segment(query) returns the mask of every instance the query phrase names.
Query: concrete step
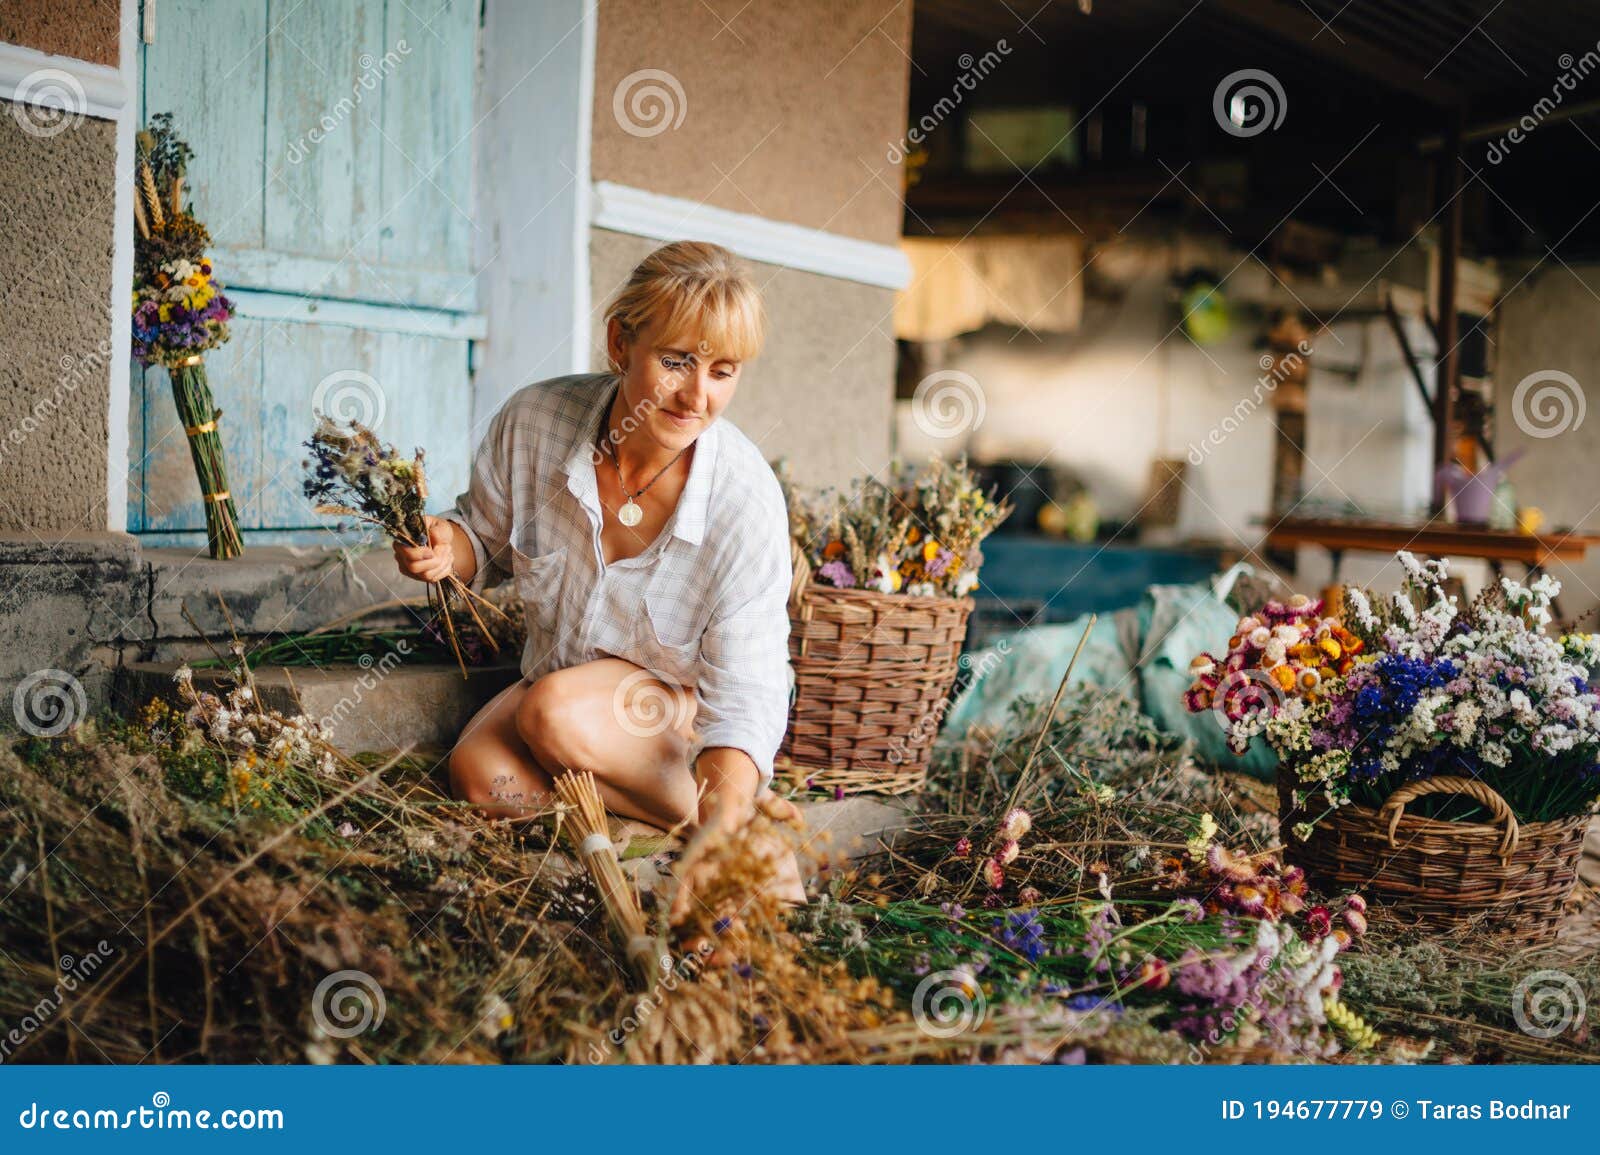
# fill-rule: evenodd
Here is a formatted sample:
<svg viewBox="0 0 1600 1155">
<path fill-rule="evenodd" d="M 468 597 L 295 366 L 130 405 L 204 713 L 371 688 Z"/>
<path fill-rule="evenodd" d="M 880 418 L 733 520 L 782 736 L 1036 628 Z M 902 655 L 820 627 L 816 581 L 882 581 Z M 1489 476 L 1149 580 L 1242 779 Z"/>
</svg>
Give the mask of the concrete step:
<svg viewBox="0 0 1600 1155">
<path fill-rule="evenodd" d="M 514 663 L 470 668 L 464 680 L 458 666 L 404 661 L 397 657 L 377 660 L 369 666 L 322 668 L 261 667 L 253 672 L 263 704 L 287 713 L 302 712 L 326 726 L 333 744 L 347 754 L 391 751 L 411 745 L 443 752 L 451 746 L 468 720 L 496 694 L 519 679 L 521 673 Z M 115 708 L 129 714 L 157 695 L 177 704 L 181 699 L 172 678 L 179 662 L 130 662 L 119 669 L 114 694 Z M 224 691 L 232 685 L 224 670 L 204 668 L 195 670 L 195 687 Z"/>
<path fill-rule="evenodd" d="M 149 621 L 155 641 L 197 638 L 196 627 L 215 642 L 225 642 L 236 628 L 241 636 L 305 632 L 369 607 L 397 600 L 424 600 L 426 595 L 421 583 L 400 576 L 388 547 L 360 547 L 344 550 L 313 547 L 253 546 L 241 557 L 220 562 L 196 551 L 174 548 L 144 549 L 143 560 L 150 568 Z"/>
<path fill-rule="evenodd" d="M 822 862 L 857 861 L 892 848 L 898 835 L 913 826 L 917 818 L 913 802 L 903 798 L 855 796 L 842 799 L 799 802 L 805 826 L 797 853 L 802 876 L 811 884 Z M 672 862 L 666 851 L 680 847 L 676 840 L 667 840 L 643 824 L 629 823 L 629 840 L 613 840 L 620 848 L 623 870 L 646 893 L 670 885 Z M 573 871 L 584 869 L 574 859 L 565 864 Z"/>
</svg>

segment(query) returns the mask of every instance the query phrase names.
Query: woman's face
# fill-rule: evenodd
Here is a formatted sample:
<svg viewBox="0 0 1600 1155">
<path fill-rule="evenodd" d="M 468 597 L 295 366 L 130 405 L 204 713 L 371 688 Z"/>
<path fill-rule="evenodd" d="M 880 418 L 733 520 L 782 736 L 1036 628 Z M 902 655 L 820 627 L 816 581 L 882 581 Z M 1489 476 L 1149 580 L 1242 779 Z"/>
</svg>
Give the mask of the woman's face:
<svg viewBox="0 0 1600 1155">
<path fill-rule="evenodd" d="M 711 350 L 705 342 L 661 334 L 654 319 L 628 341 L 615 318 L 608 326 L 608 346 L 615 363 L 625 366 L 621 390 L 623 411 L 618 420 L 657 443 L 661 448 L 674 453 L 687 447 L 721 414 L 735 393 L 742 365 Z"/>
</svg>

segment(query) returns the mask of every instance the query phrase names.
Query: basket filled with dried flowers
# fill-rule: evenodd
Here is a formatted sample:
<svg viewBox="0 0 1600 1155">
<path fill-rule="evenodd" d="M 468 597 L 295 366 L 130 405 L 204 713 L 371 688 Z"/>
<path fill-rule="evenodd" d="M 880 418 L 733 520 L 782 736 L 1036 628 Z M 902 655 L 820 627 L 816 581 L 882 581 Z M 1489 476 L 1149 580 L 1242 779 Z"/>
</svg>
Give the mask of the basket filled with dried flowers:
<svg viewBox="0 0 1600 1155">
<path fill-rule="evenodd" d="M 1243 622 L 1226 659 L 1197 657 L 1189 707 L 1221 710 L 1237 750 L 1260 733 L 1279 755 L 1280 826 L 1287 854 L 1320 886 L 1361 885 L 1375 898 L 1424 923 L 1451 924 L 1476 919 L 1493 928 L 1536 937 L 1553 931 L 1574 888 L 1585 832 L 1600 795 L 1600 701 L 1592 680 L 1600 649 L 1592 636 L 1553 637 L 1545 632 L 1558 584 L 1544 576 L 1528 586 L 1503 578 L 1463 608 L 1446 589 L 1447 564 L 1401 554 L 1405 584 L 1386 601 L 1375 602 L 1361 589 L 1346 589 L 1343 623 L 1308 613 L 1275 622 L 1271 613 Z M 1230 679 L 1259 691 L 1251 705 L 1229 700 Z"/>
<path fill-rule="evenodd" d="M 806 496 L 789 488 L 794 573 L 790 601 L 790 656 L 796 679 L 789 726 L 778 758 L 778 771 L 798 785 L 844 793 L 873 792 L 899 794 L 917 790 L 925 781 L 929 754 L 957 674 L 981 558 L 980 544 L 1011 510 L 980 487 L 964 460 L 952 463 L 935 458 L 920 470 L 893 463 L 884 478 L 862 478 L 846 493 L 827 492 Z"/>
</svg>

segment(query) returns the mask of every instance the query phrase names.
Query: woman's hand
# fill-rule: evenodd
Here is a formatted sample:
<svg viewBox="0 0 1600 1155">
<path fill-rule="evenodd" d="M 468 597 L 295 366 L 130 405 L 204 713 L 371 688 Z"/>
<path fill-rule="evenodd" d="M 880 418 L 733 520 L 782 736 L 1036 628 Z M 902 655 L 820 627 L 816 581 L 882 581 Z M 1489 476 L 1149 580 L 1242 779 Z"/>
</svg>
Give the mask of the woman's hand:
<svg viewBox="0 0 1600 1155">
<path fill-rule="evenodd" d="M 707 916 L 727 922 L 723 929 L 737 931 L 744 925 L 740 915 L 749 899 L 725 895 L 721 910 L 705 910 L 703 896 L 716 889 L 716 856 L 707 852 L 736 828 L 739 820 L 723 817 L 700 826 L 683 851 L 675 870 L 679 883 L 671 904 L 669 923 L 678 928 L 685 951 L 694 951 L 714 966 L 727 965 L 735 960 L 716 941 L 699 933 L 696 927 L 704 924 Z M 789 905 L 805 905 L 806 896 L 792 844 L 779 830 L 780 825 L 799 826 L 802 821 L 797 806 L 765 789 L 755 800 L 753 810 L 771 822 L 750 845 L 759 864 L 756 872 L 766 878 L 760 888 Z"/>
<path fill-rule="evenodd" d="M 440 582 L 455 572 L 455 540 L 457 529 L 453 522 L 424 514 L 424 524 L 428 534 L 429 545 L 408 546 L 396 540 L 393 547 L 399 571 L 402 575 L 426 582 Z"/>
</svg>

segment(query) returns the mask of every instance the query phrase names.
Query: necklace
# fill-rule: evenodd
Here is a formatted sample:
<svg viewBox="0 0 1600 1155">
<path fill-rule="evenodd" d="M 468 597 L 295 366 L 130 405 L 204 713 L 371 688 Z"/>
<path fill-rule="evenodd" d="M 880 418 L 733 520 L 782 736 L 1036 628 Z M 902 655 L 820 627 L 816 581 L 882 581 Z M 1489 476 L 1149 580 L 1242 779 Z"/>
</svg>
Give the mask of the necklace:
<svg viewBox="0 0 1600 1155">
<path fill-rule="evenodd" d="M 623 492 L 625 500 L 617 512 L 617 516 L 622 525 L 630 528 L 639 524 L 643 517 L 643 512 L 635 499 L 643 494 L 680 459 L 690 446 L 685 446 L 643 486 L 630 494 L 620 469 L 620 462 L 615 449 L 610 443 L 610 439 L 603 437 L 603 452 L 611 461 L 617 473 L 619 487 Z"/>
</svg>

